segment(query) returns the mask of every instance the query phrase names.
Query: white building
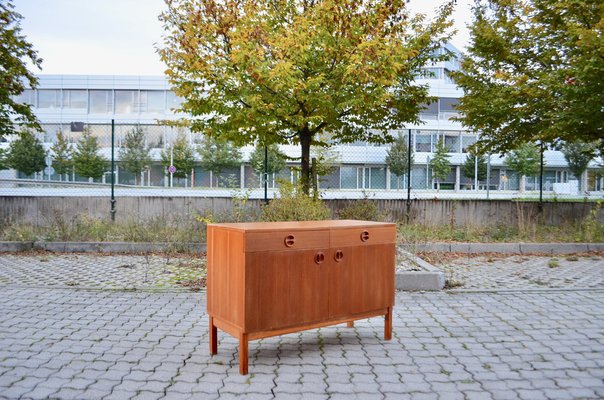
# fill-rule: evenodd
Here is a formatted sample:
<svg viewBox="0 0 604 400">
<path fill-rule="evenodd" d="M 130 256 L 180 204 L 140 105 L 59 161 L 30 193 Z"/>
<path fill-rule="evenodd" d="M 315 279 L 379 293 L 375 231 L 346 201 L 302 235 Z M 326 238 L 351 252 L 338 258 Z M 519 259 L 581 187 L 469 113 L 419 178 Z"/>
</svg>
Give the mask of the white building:
<svg viewBox="0 0 604 400">
<path fill-rule="evenodd" d="M 140 125 L 146 132 L 148 144 L 153 148 L 152 154 L 157 163 L 143 175 L 142 185 L 164 187 L 170 185 L 164 166 L 159 163 L 161 151 L 167 149 L 179 133 L 177 129 L 158 124 L 162 120 L 178 118 L 172 111 L 181 101 L 172 93 L 165 77 L 123 76 L 40 75 L 38 89 L 25 91 L 18 100 L 32 104 L 44 130 L 40 138 L 48 149 L 56 139 L 56 133 L 61 130 L 74 144 L 81 135 L 82 127 L 86 125 L 98 139 L 105 157 L 110 158 L 111 132 L 111 119 L 115 120 L 115 145 L 120 146 L 126 131 Z M 419 77 L 418 81 L 428 83 L 431 95 L 438 97 L 438 102 L 431 105 L 421 114 L 423 125 L 403 127 L 398 133 L 405 135 L 411 131 L 414 156 L 411 180 L 411 188 L 422 191 L 432 190 L 436 188 L 428 164 L 438 141 L 441 137 L 450 150 L 451 172 L 445 181 L 441 183 L 441 190 L 462 193 L 487 190 L 487 182 L 478 182 L 472 177 L 464 176 L 461 168 L 467 157 L 466 148 L 477 140 L 476 136 L 465 131 L 460 123 L 450 120 L 456 115 L 455 106 L 462 93 L 447 76 L 446 71 L 459 68 L 456 61 L 436 63 L 424 77 Z M 336 146 L 333 150 L 335 165 L 332 173 L 321 180 L 322 189 L 366 190 L 389 191 L 406 187 L 405 178 L 399 178 L 390 173 L 384 162 L 389 145 L 378 146 L 360 143 Z M 564 183 L 576 178 L 569 172 L 563 154 L 557 151 L 545 151 L 544 191 L 552 191 L 555 183 Z M 488 188 L 492 191 L 515 191 L 519 189 L 519 180 L 516 174 L 505 167 L 504 160 L 497 156 L 490 156 L 490 178 Z M 222 172 L 223 183 L 230 175 L 230 182 L 240 187 L 259 187 L 258 179 L 247 162 L 252 149 L 251 145 L 243 149 L 243 162 L 240 169 Z M 174 186 L 213 187 L 221 180 L 198 167 L 186 179 L 174 180 Z M 589 191 L 604 191 L 604 179 L 597 174 L 598 162 L 592 161 L 589 170 L 581 178 Z M 69 177 L 59 177 L 49 169 L 35 178 L 49 180 L 86 180 L 73 174 Z M 118 184 L 134 184 L 134 176 L 120 168 L 117 150 Z M 527 177 L 526 190 L 538 190 L 539 177 Z M 201 141 L 201 136 L 182 130 L 193 147 Z M 283 150 L 290 156 L 299 157 L 299 147 L 283 146 Z M 295 174 L 289 169 L 279 174 L 284 178 L 294 179 Z M 450 45 L 442 51 L 458 51 Z M 14 172 L 13 177 L 26 178 Z"/>
</svg>

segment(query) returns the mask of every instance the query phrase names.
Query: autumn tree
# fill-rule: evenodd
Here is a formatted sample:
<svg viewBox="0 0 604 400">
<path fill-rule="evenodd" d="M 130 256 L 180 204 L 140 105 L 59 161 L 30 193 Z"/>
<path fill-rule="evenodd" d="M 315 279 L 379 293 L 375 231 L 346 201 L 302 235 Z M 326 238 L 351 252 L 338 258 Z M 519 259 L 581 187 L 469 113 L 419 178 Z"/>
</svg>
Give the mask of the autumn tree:
<svg viewBox="0 0 604 400">
<path fill-rule="evenodd" d="M 22 33 L 20 22 L 23 17 L 15 11 L 11 0 L 0 0 L 0 70 L 2 83 L 0 85 L 0 138 L 8 134 L 16 134 L 15 125 L 36 130 L 41 130 L 39 123 L 29 104 L 22 103 L 16 100 L 16 97 L 23 93 L 26 88 L 35 88 L 38 82 L 37 78 L 27 69 L 27 61 L 40 69 L 42 60 Z"/>
<path fill-rule="evenodd" d="M 177 169 L 173 176 L 179 178 L 187 178 L 195 166 L 195 160 L 194 151 L 185 134 L 181 132 L 179 132 L 176 138 L 170 147 L 165 149 L 161 153 L 161 164 L 167 168 L 172 165 Z"/>
<path fill-rule="evenodd" d="M 470 27 L 471 39 L 467 54 L 462 63 L 462 70 L 450 74 L 464 93 L 457 108 L 462 115 L 458 118 L 463 124 L 481 134 L 481 148 L 504 154 L 520 144 L 540 141 L 555 143 L 560 140 L 571 142 L 576 140 L 604 142 L 604 36 L 602 32 L 604 5 L 601 0 L 477 0 L 473 9 L 474 18 Z"/>
<path fill-rule="evenodd" d="M 505 160 L 505 165 L 514 171 L 520 176 L 519 190 L 522 194 L 525 190 L 526 176 L 534 176 L 539 172 L 540 166 L 540 160 L 541 156 L 539 148 L 534 143 L 524 143 L 513 150 L 508 154 Z"/>
<path fill-rule="evenodd" d="M 579 181 L 581 186 L 580 189 L 583 190 L 582 176 L 588 166 L 590 161 L 595 158 L 596 150 L 596 146 L 592 143 L 578 141 L 576 142 L 565 143 L 562 147 L 562 151 L 568 164 L 568 168 Z"/>
<path fill-rule="evenodd" d="M 400 188 L 400 177 L 405 175 L 409 169 L 409 165 L 413 163 L 413 153 L 409 152 L 408 139 L 402 135 L 400 133 L 390 148 L 385 159 L 386 164 L 390 170 L 397 178 L 397 188 Z M 408 160 L 410 156 L 411 160 Z"/>
<path fill-rule="evenodd" d="M 167 67 L 166 73 L 174 91 L 185 99 L 180 109 L 192 116 L 189 123 L 192 130 L 209 136 L 233 141 L 239 145 L 250 144 L 259 140 L 267 144 L 295 144 L 301 147 L 301 175 L 304 188 L 308 192 L 310 181 L 310 145 L 320 144 L 319 133 L 330 132 L 334 144 L 362 140 L 372 143 L 385 143 L 394 140 L 388 130 L 399 128 L 406 123 L 417 123 L 422 105 L 431 102 L 427 86 L 415 82 L 414 77 L 427 63 L 448 57 L 435 51 L 447 41 L 451 24 L 452 1 L 441 7 L 430 22 L 422 15 L 411 16 L 404 0 L 385 0 L 363 1 L 337 0 L 312 1 L 304 0 L 226 0 L 222 2 L 211 0 L 174 0 L 167 2 L 169 8 L 160 16 L 166 32 L 163 48 L 158 50 Z"/>
<path fill-rule="evenodd" d="M 46 152 L 41 143 L 32 132 L 26 130 L 19 133 L 19 138 L 11 143 L 8 150 L 8 154 L 6 158 L 6 164 L 10 167 L 28 176 L 29 176 L 44 169 L 46 165 Z"/>
<path fill-rule="evenodd" d="M 100 179 L 103 175 L 107 167 L 107 161 L 99 152 L 100 149 L 97 137 L 93 136 L 89 128 L 85 128 L 81 137 L 77 143 L 73 158 L 75 173 L 82 177 L 86 177 L 90 179 Z"/>
<path fill-rule="evenodd" d="M 442 180 L 446 179 L 451 171 L 451 165 L 448 153 L 448 149 L 444 142 L 443 138 L 440 138 L 436 145 L 435 151 L 433 157 L 430 161 L 429 164 L 432 170 L 432 174 L 437 184 L 437 190 L 440 190 L 440 185 Z"/>
<path fill-rule="evenodd" d="M 122 167 L 126 170 L 134 174 L 135 180 L 136 185 L 141 176 L 142 172 L 150 168 L 152 161 L 150 153 L 150 147 L 146 142 L 145 132 L 142 128 L 138 126 L 127 131 L 123 142 L 123 146 L 119 150 L 119 155 Z"/>
<path fill-rule="evenodd" d="M 218 184 L 218 174 L 225 170 L 239 167 L 242 161 L 241 152 L 232 142 L 227 141 L 211 136 L 207 136 L 197 150 L 201 158 L 200 164 L 203 170 L 210 171 L 212 172 Z"/>
<path fill-rule="evenodd" d="M 72 171 L 73 165 L 73 152 L 71 145 L 62 131 L 57 131 L 57 140 L 51 148 L 52 154 L 52 167 L 61 179 Z"/>
</svg>

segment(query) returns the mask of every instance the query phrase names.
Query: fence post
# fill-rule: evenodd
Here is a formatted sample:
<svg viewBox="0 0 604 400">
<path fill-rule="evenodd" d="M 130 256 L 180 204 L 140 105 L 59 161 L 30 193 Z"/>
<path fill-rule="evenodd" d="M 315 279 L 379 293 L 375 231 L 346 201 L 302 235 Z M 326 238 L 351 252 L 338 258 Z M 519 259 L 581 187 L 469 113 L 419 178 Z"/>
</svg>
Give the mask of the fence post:
<svg viewBox="0 0 604 400">
<path fill-rule="evenodd" d="M 412 144 L 411 133 L 411 129 L 408 129 L 408 153 L 407 155 L 408 159 L 407 182 L 407 193 L 406 214 L 406 218 L 408 224 L 410 221 L 411 199 L 411 155 L 412 153 L 411 148 Z"/>
<path fill-rule="evenodd" d="M 111 220 L 115 222 L 115 216 L 116 212 L 115 207 L 116 202 L 114 193 L 115 185 L 115 156 L 114 152 L 115 148 L 115 127 L 114 118 L 111 121 L 111 201 L 110 199 L 111 207 Z"/>
</svg>

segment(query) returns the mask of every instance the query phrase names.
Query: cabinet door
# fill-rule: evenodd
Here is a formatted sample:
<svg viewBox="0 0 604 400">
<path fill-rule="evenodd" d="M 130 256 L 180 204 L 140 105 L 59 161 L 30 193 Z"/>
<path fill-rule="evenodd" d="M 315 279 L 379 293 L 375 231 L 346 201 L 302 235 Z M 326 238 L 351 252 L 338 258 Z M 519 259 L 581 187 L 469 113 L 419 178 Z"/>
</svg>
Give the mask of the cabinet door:
<svg viewBox="0 0 604 400">
<path fill-rule="evenodd" d="M 253 332 L 282 328 L 326 320 L 328 316 L 328 248 L 313 250 L 299 250 L 246 253 L 246 331 Z"/>
<path fill-rule="evenodd" d="M 330 283 L 329 294 L 329 312 L 330 318 L 339 317 L 385 308 L 394 305 L 394 251 L 395 245 L 391 243 L 361 246 L 343 247 L 334 247 L 330 251 L 329 279 Z"/>
</svg>

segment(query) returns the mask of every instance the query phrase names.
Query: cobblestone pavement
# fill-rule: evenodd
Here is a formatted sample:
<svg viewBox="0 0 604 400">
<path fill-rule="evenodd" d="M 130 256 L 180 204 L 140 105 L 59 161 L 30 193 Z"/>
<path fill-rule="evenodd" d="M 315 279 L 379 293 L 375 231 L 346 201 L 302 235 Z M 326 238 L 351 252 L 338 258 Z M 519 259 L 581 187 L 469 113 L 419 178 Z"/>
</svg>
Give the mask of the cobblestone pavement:
<svg viewBox="0 0 604 400">
<path fill-rule="evenodd" d="M 229 398 L 380 399 L 592 399 L 604 397 L 604 291 L 548 291 L 540 293 L 397 293 L 393 340 L 382 341 L 383 319 L 359 320 L 352 330 L 343 325 L 250 342 L 250 375 L 238 375 L 237 341 L 219 331 L 219 355 L 209 357 L 204 293 L 174 293 L 99 291 L 6 287 L 1 291 L 0 332 L 0 398 L 7 399 L 194 399 Z"/>
<path fill-rule="evenodd" d="M 209 357 L 205 295 L 176 289 L 176 281 L 201 272 L 203 264 L 190 265 L 192 260 L 154 257 L 116 256 L 39 254 L 35 255 L 0 255 L 0 399 L 155 399 L 270 398 L 339 399 L 591 399 L 604 398 L 604 295 L 601 282 L 602 261 L 582 257 L 577 262 L 558 257 L 559 267 L 542 266 L 552 258 L 526 257 L 492 259 L 456 259 L 469 282 L 479 289 L 494 276 L 500 288 L 541 288 L 537 291 L 396 293 L 393 340 L 384 342 L 382 318 L 358 321 L 353 329 L 341 325 L 250 342 L 250 375 L 238 375 L 238 341 L 219 331 L 219 355 Z M 534 284 L 522 276 L 539 271 L 564 287 L 585 286 L 600 279 L 594 289 L 562 290 Z M 590 279 L 567 282 L 556 274 L 564 272 L 571 277 L 589 273 Z M 102 288 L 166 288 L 170 291 L 119 291 Z M 492 271 L 510 269 L 499 278 Z M 102 290 L 81 290 L 82 286 Z"/>
<path fill-rule="evenodd" d="M 515 256 L 504 257 L 496 256 L 472 256 L 456 258 L 448 260 L 437 260 L 436 265 L 445 272 L 446 279 L 463 289 L 532 289 L 555 288 L 604 288 L 604 257 L 592 255 L 584 256 L 559 256 L 555 257 Z"/>
<path fill-rule="evenodd" d="M 42 253 L 40 254 L 6 254 L 0 255 L 0 285 L 12 285 L 92 288 L 146 288 L 179 289 L 178 282 L 192 280 L 198 278 L 205 273 L 205 259 L 189 257 L 146 256 L 117 255 L 63 254 Z"/>
</svg>

